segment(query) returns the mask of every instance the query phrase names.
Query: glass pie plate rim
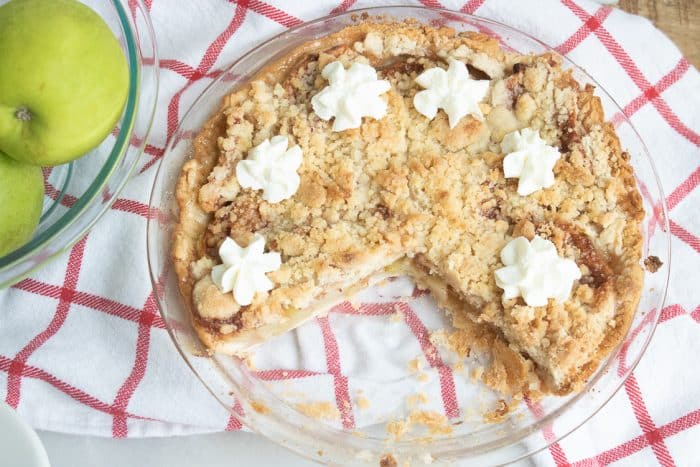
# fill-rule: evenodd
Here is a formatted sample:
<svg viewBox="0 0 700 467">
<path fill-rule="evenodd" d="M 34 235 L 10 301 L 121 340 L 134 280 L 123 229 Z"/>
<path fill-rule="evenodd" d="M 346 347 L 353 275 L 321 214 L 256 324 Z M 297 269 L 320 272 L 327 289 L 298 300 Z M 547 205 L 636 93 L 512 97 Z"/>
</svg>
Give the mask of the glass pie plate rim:
<svg viewBox="0 0 700 467">
<path fill-rule="evenodd" d="M 162 179 L 170 169 L 164 165 L 173 163 L 167 156 L 181 143 L 184 125 L 207 99 L 208 95 L 225 85 L 226 77 L 239 76 L 233 72 L 242 63 L 258 54 L 268 53 L 262 63 L 272 61 L 291 47 L 284 49 L 285 39 L 294 38 L 313 28 L 334 21 L 344 24 L 352 24 L 352 18 L 363 13 L 401 19 L 424 15 L 504 30 L 530 42 L 547 51 L 554 51 L 551 47 L 528 34 L 496 21 L 449 10 L 412 6 L 386 6 L 368 8 L 327 16 L 296 26 L 260 43 L 239 57 L 197 97 L 182 118 L 160 161 L 150 198 L 150 213 L 147 228 L 147 246 L 150 277 L 156 291 L 156 301 L 167 330 L 179 353 L 201 382 L 231 414 L 248 427 L 305 456 L 321 462 L 357 462 L 358 453 L 369 452 L 369 458 L 376 459 L 383 453 L 392 453 L 404 459 L 421 460 L 420 453 L 427 452 L 437 459 L 469 458 L 494 463 L 512 462 L 538 452 L 566 436 L 589 420 L 614 396 L 642 357 L 648 345 L 665 302 L 670 269 L 670 239 L 666 204 L 659 177 L 650 154 L 631 122 L 621 113 L 621 121 L 629 126 L 632 138 L 640 145 L 643 162 L 649 165 L 653 193 L 660 208 L 655 214 L 659 219 L 660 251 L 653 251 L 664 259 L 664 268 L 654 277 L 660 285 L 655 307 L 638 324 L 640 309 L 636 311 L 624 340 L 599 367 L 583 389 L 557 410 L 546 414 L 532 425 L 520 429 L 513 435 L 468 448 L 460 447 L 460 437 L 437 439 L 424 446 L 416 446 L 415 441 L 397 441 L 387 444 L 386 439 L 356 436 L 351 432 L 327 426 L 293 409 L 282 401 L 241 365 L 217 382 L 209 371 L 216 373 L 223 371 L 215 356 L 207 356 L 202 346 L 193 352 L 192 342 L 182 340 L 183 332 L 195 332 L 179 329 L 183 324 L 172 317 L 166 295 L 165 275 L 172 274 L 169 265 L 169 249 L 162 253 L 161 229 L 168 215 L 162 207 L 162 196 L 172 196 L 173 185 L 162 185 Z M 588 392 L 594 390 L 601 377 L 613 369 L 614 363 L 633 332 L 638 331 L 643 340 L 612 386 L 592 410 L 566 423 L 565 427 L 552 437 L 539 437 L 540 432 L 562 418 Z M 622 109 L 597 81 L 564 56 L 565 65 L 596 86 L 596 95 L 608 100 L 618 113 Z M 246 76 L 232 79 L 237 82 L 229 85 L 229 92 L 255 72 L 258 68 L 240 71 Z M 526 442 L 530 443 L 525 451 L 505 452 L 507 447 Z M 235 394 L 241 402 L 246 415 L 233 408 L 232 398 Z M 256 411 L 249 398 L 268 407 L 270 411 Z M 648 254 L 648 231 L 644 229 L 644 257 Z M 209 107 L 208 118 L 217 108 Z M 650 216 L 647 210 L 644 221 L 645 225 Z M 179 158 L 178 167 L 187 159 Z M 310 35 L 304 42 L 315 38 Z M 634 331 L 635 323 L 641 326 Z M 647 292 L 645 283 L 643 297 Z"/>
</svg>

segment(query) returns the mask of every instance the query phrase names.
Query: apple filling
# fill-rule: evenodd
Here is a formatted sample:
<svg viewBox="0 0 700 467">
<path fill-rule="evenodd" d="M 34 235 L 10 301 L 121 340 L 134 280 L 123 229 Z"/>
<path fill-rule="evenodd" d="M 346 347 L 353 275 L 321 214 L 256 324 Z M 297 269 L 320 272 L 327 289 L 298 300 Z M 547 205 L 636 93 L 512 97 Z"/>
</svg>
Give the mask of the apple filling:
<svg viewBox="0 0 700 467">
<path fill-rule="evenodd" d="M 254 327 L 244 327 L 240 314 L 236 314 L 223 318 L 206 318 L 212 311 L 212 307 L 199 306 L 196 319 L 201 326 L 208 329 L 208 333 L 200 334 L 206 345 L 213 350 L 229 354 L 240 354 L 248 351 L 270 339 L 294 329 L 311 319 L 323 315 L 336 305 L 351 298 L 358 292 L 381 282 L 386 279 L 397 275 L 395 266 L 377 270 L 365 276 L 360 280 L 349 278 L 317 289 L 310 304 L 303 308 L 292 307 L 284 309 L 282 316 L 277 316 L 273 321 Z M 206 287 L 208 293 L 219 294 L 215 290 L 209 287 L 210 280 L 208 276 L 199 282 Z M 195 286 L 194 293 L 196 304 L 208 299 L 198 296 L 198 286 Z M 230 302 L 226 301 L 224 313 L 230 313 L 233 308 Z"/>
</svg>

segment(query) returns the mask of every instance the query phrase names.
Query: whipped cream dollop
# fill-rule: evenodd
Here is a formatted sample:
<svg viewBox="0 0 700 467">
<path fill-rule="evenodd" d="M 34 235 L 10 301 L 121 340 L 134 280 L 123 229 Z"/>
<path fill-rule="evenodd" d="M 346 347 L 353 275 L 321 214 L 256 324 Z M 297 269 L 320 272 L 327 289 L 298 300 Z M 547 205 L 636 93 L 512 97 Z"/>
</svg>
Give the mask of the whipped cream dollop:
<svg viewBox="0 0 700 467">
<path fill-rule="evenodd" d="M 475 80 L 470 78 L 468 70 L 464 63 L 454 59 L 450 59 L 447 71 L 439 67 L 430 68 L 419 75 L 415 81 L 421 86 L 426 89 L 417 93 L 414 97 L 413 103 L 416 110 L 423 115 L 432 120 L 435 116 L 439 108 L 443 109 L 448 116 L 450 128 L 454 128 L 465 115 L 472 114 L 482 121 L 483 117 L 479 104 L 485 97 L 489 88 L 489 80 Z"/>
<path fill-rule="evenodd" d="M 522 296 L 528 306 L 546 306 L 550 297 L 561 303 L 567 300 L 571 292 L 573 282 L 581 277 L 581 272 L 573 260 L 560 257 L 554 245 L 551 241 L 535 236 L 531 242 L 521 236 L 510 241 L 500 252 L 501 260 L 505 266 L 495 271 L 496 285 L 504 290 L 503 299 L 510 299 Z"/>
<path fill-rule="evenodd" d="M 505 178 L 519 177 L 517 192 L 522 196 L 526 196 L 543 188 L 547 188 L 553 185 L 555 180 L 553 169 L 560 156 L 558 149 L 549 145 L 540 137 L 538 132 L 529 128 L 507 134 L 501 142 L 501 149 L 506 156 L 503 161 L 503 167 Z"/>
<path fill-rule="evenodd" d="M 380 119 L 386 115 L 387 109 L 387 103 L 380 96 L 390 89 L 390 83 L 386 80 L 378 80 L 376 70 L 371 66 L 360 63 L 353 63 L 347 71 L 341 62 L 335 61 L 326 65 L 322 71 L 322 76 L 328 80 L 329 84 L 311 99 L 313 110 L 319 118 L 327 121 L 335 117 L 332 128 L 333 131 L 342 131 L 347 129 L 360 127 L 364 116 Z"/>
<path fill-rule="evenodd" d="M 281 265 L 281 255 L 277 252 L 264 253 L 265 238 L 256 233 L 252 242 L 245 248 L 240 247 L 233 239 L 227 237 L 219 248 L 219 254 L 223 263 L 214 267 L 211 272 L 211 279 L 223 293 L 233 292 L 234 299 L 240 306 L 251 305 L 255 292 L 265 292 L 271 290 L 274 285 L 265 273 L 277 270 Z"/>
<path fill-rule="evenodd" d="M 298 144 L 288 149 L 288 137 L 283 135 L 278 135 L 261 143 L 250 150 L 246 159 L 239 161 L 236 167 L 236 176 L 241 187 L 257 190 L 263 190 L 262 198 L 271 203 L 276 203 L 289 198 L 297 191 L 300 183 L 300 178 L 297 171 L 302 162 L 302 151 Z"/>
</svg>

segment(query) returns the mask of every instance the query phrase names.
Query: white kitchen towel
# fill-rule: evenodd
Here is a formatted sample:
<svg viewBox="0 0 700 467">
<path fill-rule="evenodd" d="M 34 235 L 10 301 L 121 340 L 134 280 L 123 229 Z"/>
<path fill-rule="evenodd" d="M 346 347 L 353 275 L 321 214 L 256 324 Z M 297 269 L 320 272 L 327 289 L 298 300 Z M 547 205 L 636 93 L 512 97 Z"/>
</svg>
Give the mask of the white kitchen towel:
<svg viewBox="0 0 700 467">
<path fill-rule="evenodd" d="M 118 437 L 157 436 L 241 428 L 191 374 L 170 341 L 156 307 L 148 277 L 145 246 L 145 210 L 157 163 L 168 137 L 190 104 L 221 70 L 246 51 L 284 29 L 338 11 L 370 6 L 419 2 L 330 0 L 302 1 L 145 0 L 155 27 L 161 61 L 161 92 L 149 149 L 120 198 L 128 201 L 110 210 L 84 240 L 40 271 L 0 295 L 0 395 L 37 429 Z M 649 350 L 629 381 L 613 400 L 581 429 L 536 457 L 540 463 L 596 465 L 617 461 L 631 466 L 654 463 L 687 465 L 700 460 L 696 441 L 700 436 L 700 376 L 692 360 L 700 351 L 700 290 L 697 286 L 700 222 L 697 215 L 700 197 L 700 76 L 669 39 L 645 19 L 585 0 L 515 2 L 503 0 L 424 0 L 425 6 L 460 10 L 502 22 L 547 42 L 588 71 L 620 103 L 639 131 L 656 162 L 668 199 L 674 258 L 667 305 Z M 302 368 L 315 376 L 313 389 L 334 402 L 337 390 L 350 396 L 354 376 L 389 374 L 406 360 L 357 358 L 363 352 L 370 356 L 372 343 L 361 339 L 365 328 L 397 326 L 392 345 L 421 356 L 427 343 L 415 338 L 435 324 L 422 311 L 421 296 L 410 304 L 408 326 L 399 326 L 389 316 L 354 317 L 341 308 L 326 317 L 307 324 L 303 331 L 314 345 L 301 346 L 297 340 L 282 342 L 295 347 L 296 361 L 260 361 L 271 379 L 281 376 L 272 367 Z M 351 407 L 340 422 L 347 426 L 363 424 L 363 413 Z M 387 285 L 389 294 L 402 294 L 411 285 L 400 281 Z M 378 301 L 377 297 L 364 297 L 363 302 Z"/>
</svg>

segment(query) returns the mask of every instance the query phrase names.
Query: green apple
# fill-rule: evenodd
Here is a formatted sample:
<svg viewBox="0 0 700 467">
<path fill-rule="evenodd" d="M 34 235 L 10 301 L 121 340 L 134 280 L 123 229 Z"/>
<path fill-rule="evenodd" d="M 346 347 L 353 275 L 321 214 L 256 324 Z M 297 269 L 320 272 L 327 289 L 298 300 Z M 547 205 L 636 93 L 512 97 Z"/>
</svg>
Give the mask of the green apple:
<svg viewBox="0 0 700 467">
<path fill-rule="evenodd" d="M 39 222 L 42 211 L 44 192 L 43 174 L 40 167 L 21 163 L 14 160 L 0 152 L 0 257 L 4 256 L 29 241 Z"/>
<path fill-rule="evenodd" d="M 128 92 L 129 77 L 125 57 L 116 38 L 101 17 L 88 7 L 75 0 L 13 0 L 0 7 L 0 150 L 16 160 L 36 165 L 53 166 L 75 159 L 99 144 L 114 127 L 122 112 Z"/>
</svg>

